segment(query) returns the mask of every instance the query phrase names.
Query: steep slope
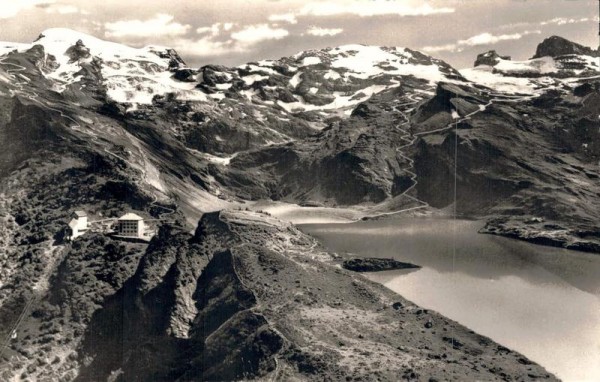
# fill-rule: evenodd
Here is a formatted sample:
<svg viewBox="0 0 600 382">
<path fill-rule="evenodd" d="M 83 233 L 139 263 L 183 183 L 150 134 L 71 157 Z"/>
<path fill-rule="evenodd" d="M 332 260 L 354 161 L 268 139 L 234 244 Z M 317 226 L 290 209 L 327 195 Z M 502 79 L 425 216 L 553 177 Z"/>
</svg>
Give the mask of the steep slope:
<svg viewBox="0 0 600 382">
<path fill-rule="evenodd" d="M 188 213 L 194 209 L 193 199 L 203 199 L 202 210 L 224 206 L 217 198 L 232 199 L 229 188 L 233 181 L 218 175 L 222 170 L 209 170 L 210 166 L 228 165 L 240 152 L 272 145 L 300 141 L 337 121 L 346 120 L 357 105 L 379 94 L 392 92 L 402 83 L 418 83 L 415 91 L 426 90 L 439 80 L 464 81 L 458 72 L 443 62 L 406 48 L 384 48 L 353 45 L 302 53 L 275 61 L 263 61 L 234 68 L 207 66 L 196 70 L 188 68 L 174 51 L 164 48 L 133 49 L 65 29 L 50 29 L 42 33 L 37 41 L 30 45 L 5 46 L 0 65 L 6 94 L 16 94 L 48 112 L 57 112 L 70 129 L 69 134 L 102 146 L 119 136 L 117 140 L 124 150 L 140 154 L 128 160 L 145 173 L 156 175 L 146 186 L 163 194 L 168 188 L 188 204 Z M 31 150 L 5 153 L 9 169 L 11 160 L 21 161 L 20 155 Z M 264 197 L 265 192 L 235 192 L 238 196 Z M 170 160 L 155 148 L 166 146 Z M 373 199 L 380 200 L 391 192 L 385 190 Z M 199 194 L 193 191 L 197 186 L 208 192 Z M 117 153 L 109 148 L 98 147 L 106 153 Z M 224 179 L 224 185 L 214 182 L 214 178 Z M 363 197 L 358 197 L 345 202 L 361 201 Z"/>
<path fill-rule="evenodd" d="M 418 196 L 438 209 L 453 203 L 454 166 L 456 154 L 458 211 L 471 216 L 489 216 L 488 226 L 481 232 L 501 234 L 543 244 L 595 252 L 600 251 L 597 221 L 599 174 L 597 164 L 600 154 L 597 143 L 599 127 L 600 95 L 595 84 L 600 78 L 600 63 L 596 52 L 559 38 L 553 37 L 541 42 L 535 59 L 516 63 L 488 52 L 488 58 L 495 60 L 493 67 L 483 64 L 472 70 L 461 71 L 467 78 L 493 88 L 490 105 L 457 126 L 457 130 L 428 136 L 418 143 L 419 150 L 415 159 L 419 179 Z M 538 57 L 541 53 L 554 55 Z"/>
<path fill-rule="evenodd" d="M 442 210 L 454 204 L 454 168 L 457 168 L 457 211 L 466 216 L 492 219 L 485 231 L 573 249 L 598 252 L 599 238 L 594 216 L 598 206 L 598 151 L 597 138 L 600 95 L 593 80 L 600 77 L 599 68 L 591 56 L 547 57 L 526 62 L 523 66 L 540 69 L 539 63 L 551 64 L 553 69 L 546 72 L 499 71 L 497 67 L 508 59 L 490 53 L 497 66 L 487 68 L 489 76 L 478 82 L 479 76 L 469 76 L 475 71 L 464 71 L 474 82 L 440 82 L 435 89 L 426 81 L 405 78 L 397 88 L 382 92 L 356 107 L 348 119 L 331 122 L 327 128 L 305 140 L 240 153 L 224 167 L 216 166 L 209 168 L 214 177 L 245 199 L 264 198 L 318 205 L 346 206 L 359 204 L 370 209 L 365 215 L 430 207 Z M 564 66 L 574 59 L 591 63 L 582 70 Z"/>
<path fill-rule="evenodd" d="M 434 312 L 422 309 L 359 275 L 341 269 L 331 264 L 333 257 L 319 249 L 315 241 L 290 225 L 263 214 L 239 211 L 205 214 L 192 236 L 175 227 L 164 227 L 139 258 L 139 251 L 117 250 L 110 256 L 93 251 L 111 243 L 97 243 L 99 238 L 90 238 L 79 243 L 89 250 L 84 258 L 74 249 L 65 257 L 42 305 L 35 316 L 44 318 L 42 327 L 44 353 L 35 352 L 41 344 L 22 342 L 20 365 L 30 378 L 72 379 L 85 381 L 110 379 L 131 381 L 264 379 L 289 380 L 358 379 L 407 380 L 555 380 L 552 376 L 523 356 L 474 333 Z M 108 276 L 104 271 L 112 264 L 123 264 L 127 258 L 131 265 L 140 262 L 133 276 L 130 265 Z M 60 333 L 71 333 L 69 342 L 58 341 Z M 68 349 L 77 351 L 70 356 L 51 359 L 54 354 L 68 354 Z M 2 378 L 11 378 L 10 371 L 5 371 Z M 99 303 L 102 308 L 88 309 Z"/>
<path fill-rule="evenodd" d="M 491 51 L 481 55 L 476 69 L 463 71 L 469 82 L 447 64 L 408 49 L 367 47 L 358 45 L 304 52 L 274 61 L 262 61 L 233 68 L 207 66 L 196 70 L 187 68 L 173 50 L 153 48 L 131 49 L 65 30 L 47 30 L 33 46 L 17 46 L 2 57 L 6 93 L 18 96 L 5 98 L 7 127 L 3 138 L 16 144 L 3 154 L 7 173 L 38 148 L 69 147 L 75 142 L 92 142 L 84 149 L 121 159 L 140 174 L 135 183 L 155 200 L 179 204 L 192 223 L 201 212 L 219 209 L 246 200 L 270 199 L 335 206 L 366 205 L 374 213 L 425 207 L 443 208 L 449 205 L 453 165 L 452 124 L 458 117 L 462 135 L 474 135 L 459 150 L 466 168 L 477 168 L 477 180 L 458 185 L 459 193 L 472 201 L 467 209 L 459 203 L 461 212 L 481 216 L 531 184 L 538 184 L 534 197 L 549 184 L 538 172 L 528 172 L 511 164 L 527 162 L 527 142 L 538 142 L 549 149 L 546 158 L 558 151 L 585 153 L 583 162 L 574 165 L 585 169 L 589 192 L 595 192 L 593 160 L 596 151 L 593 115 L 598 96 L 592 82 L 598 72 L 594 51 L 550 37 L 538 50 L 553 55 L 516 63 Z M 24 135 L 10 125 L 10 119 L 22 122 L 24 114 L 41 122 L 31 121 Z M 55 117 L 60 131 L 43 127 L 49 113 Z M 559 172 L 553 184 L 567 184 L 572 177 Z M 543 214 L 560 219 L 567 214 L 550 208 Z M 588 212 L 576 214 L 586 221 L 579 229 L 589 231 Z M 500 130 L 512 150 L 501 147 Z M 523 126 L 528 137 L 518 135 L 514 127 Z M 118 96 L 124 92 L 134 92 L 139 99 Z M 532 216 L 539 212 L 526 208 L 520 212 Z M 569 196 L 589 205 L 587 197 Z M 584 67 L 568 66 L 576 61 L 585 63 Z M 503 159 L 489 164 L 494 154 Z M 485 184 L 486 195 L 476 195 Z M 564 129 L 546 129 L 560 123 Z"/>
<path fill-rule="evenodd" d="M 390 117 L 383 116 L 389 107 L 379 108 L 385 130 L 392 132 L 384 146 L 387 153 L 372 162 L 375 151 L 380 144 L 371 115 L 356 106 L 372 98 L 390 99 L 399 86 L 405 86 L 404 108 L 414 104 L 431 90 L 437 80 L 464 82 L 460 74 L 446 63 L 406 48 L 385 48 L 353 45 L 307 52 L 275 61 L 263 61 L 234 68 L 207 66 L 196 70 L 188 68 L 174 51 L 164 48 L 133 49 L 65 29 L 52 29 L 43 32 L 34 44 L 6 47 L 0 65 L 3 69 L 6 89 L 49 113 L 58 113 L 72 138 L 92 142 L 95 150 L 125 159 L 126 163 L 142 172 L 143 187 L 156 198 L 169 202 L 178 199 L 187 215 L 196 218 L 199 211 L 213 210 L 229 205 L 225 200 L 268 198 L 329 200 L 336 204 L 353 204 L 365 201 L 379 202 L 399 194 L 410 185 L 409 176 L 399 169 L 407 159 L 398 154 L 385 160 L 407 132 L 393 126 L 395 118 L 404 118 L 403 110 Z M 305 151 L 310 161 L 293 170 L 273 174 L 275 181 L 251 176 L 254 159 L 243 152 L 295 142 L 310 142 L 314 134 L 319 141 L 332 140 L 353 151 L 347 154 L 318 149 Z M 23 160 L 18 156 L 32 150 L 6 151 L 9 172 L 11 160 Z M 339 182 L 361 183 L 345 190 L 337 191 Z M 313 189 L 308 185 L 317 174 L 324 182 Z M 343 126 L 341 131 L 320 132 L 325 126 Z M 126 158 L 109 145 L 118 142 L 121 152 L 133 154 Z M 284 178 L 285 188 L 279 192 L 278 178 Z M 361 134 L 368 125 L 369 134 Z M 13 135 L 5 139 L 19 141 Z"/>
<path fill-rule="evenodd" d="M 221 182 L 247 198 L 272 198 L 278 200 L 309 202 L 336 205 L 351 205 L 363 203 L 378 204 L 402 194 L 412 185 L 410 158 L 406 157 L 400 147 L 411 141 L 409 116 L 416 106 L 432 93 L 434 88 L 426 81 L 406 78 L 397 88 L 382 93 L 357 107 L 348 119 L 332 122 L 326 129 L 304 140 L 238 154 L 225 169 L 215 169 L 214 176 Z M 414 200 L 397 200 L 397 205 L 410 205 Z M 449 113 L 447 123 L 452 121 Z"/>
<path fill-rule="evenodd" d="M 105 41 L 70 30 L 57 28 L 44 31 L 32 45 L 3 45 L 5 62 L 19 64 L 19 58 L 34 48 L 39 59 L 40 77 L 58 93 L 90 93 L 89 86 L 93 88 L 92 97 L 123 105 L 118 112 L 122 118 L 150 118 L 171 130 L 190 148 L 211 154 L 225 155 L 270 143 L 278 143 L 304 137 L 312 132 L 325 126 L 325 120 L 330 116 L 349 114 L 352 108 L 372 95 L 396 86 L 401 77 L 412 75 L 432 81 L 454 78 L 460 78 L 460 74 L 444 62 L 405 48 L 386 48 L 352 45 L 318 51 L 303 52 L 295 56 L 275 61 L 262 61 L 233 68 L 211 65 L 196 70 L 188 68 L 175 51 L 162 47 L 148 47 L 136 49 Z"/>
</svg>

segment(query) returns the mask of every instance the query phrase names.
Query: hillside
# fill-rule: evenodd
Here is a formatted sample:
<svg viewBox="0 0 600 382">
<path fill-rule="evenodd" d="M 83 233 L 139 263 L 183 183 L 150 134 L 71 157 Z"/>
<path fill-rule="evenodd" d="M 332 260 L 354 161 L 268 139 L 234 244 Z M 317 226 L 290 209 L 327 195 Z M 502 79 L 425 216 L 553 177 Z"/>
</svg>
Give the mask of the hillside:
<svg viewBox="0 0 600 382">
<path fill-rule="evenodd" d="M 552 376 L 523 356 L 469 330 L 434 312 L 422 309 L 381 286 L 333 265 L 332 255 L 322 251 L 315 241 L 288 224 L 263 214 L 242 211 L 205 214 L 193 235 L 166 225 L 147 248 L 122 248 L 100 237 L 91 237 L 77 242 L 65 255 L 49 285 L 49 292 L 35 309 L 32 318 L 17 333 L 16 353 L 11 362 L 14 371 L 3 370 L 3 379 L 21 378 L 75 380 L 125 380 L 129 381 L 174 380 L 300 379 L 305 380 L 341 379 L 418 380 L 554 380 Z"/>
</svg>

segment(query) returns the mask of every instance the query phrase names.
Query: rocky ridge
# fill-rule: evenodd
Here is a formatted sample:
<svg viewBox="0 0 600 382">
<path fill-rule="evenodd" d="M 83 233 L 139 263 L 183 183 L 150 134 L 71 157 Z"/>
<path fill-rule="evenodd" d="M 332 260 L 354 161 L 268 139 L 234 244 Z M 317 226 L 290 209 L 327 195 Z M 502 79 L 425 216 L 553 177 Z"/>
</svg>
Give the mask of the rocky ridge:
<svg viewBox="0 0 600 382">
<path fill-rule="evenodd" d="M 34 313 L 35 321 L 17 331 L 18 338 L 37 335 L 44 341 L 22 342 L 16 347 L 21 356 L 11 361 L 17 367 L 2 370 L 3 378 L 13 378 L 15 369 L 23 377 L 87 381 L 111 379 L 132 381 L 185 380 L 293 379 L 312 380 L 333 379 L 436 380 L 555 380 L 552 376 L 526 358 L 435 313 L 418 307 L 383 287 L 333 265 L 333 256 L 321 250 L 316 242 L 289 224 L 264 214 L 245 211 L 224 211 L 204 215 L 193 235 L 173 226 L 164 226 L 157 237 L 145 248 L 122 249 L 98 237 L 90 237 L 78 242 L 65 256 L 49 286 L 50 292 Z M 69 333 L 69 342 L 56 341 L 59 333 Z M 115 267 L 127 263 L 138 267 Z M 108 286 L 99 290 L 98 283 Z"/>
<path fill-rule="evenodd" d="M 599 51 L 582 45 L 558 36 L 551 36 L 538 45 L 535 54 L 532 58 L 534 59 L 549 56 L 555 58 L 568 55 L 575 55 L 599 57 Z"/>
</svg>

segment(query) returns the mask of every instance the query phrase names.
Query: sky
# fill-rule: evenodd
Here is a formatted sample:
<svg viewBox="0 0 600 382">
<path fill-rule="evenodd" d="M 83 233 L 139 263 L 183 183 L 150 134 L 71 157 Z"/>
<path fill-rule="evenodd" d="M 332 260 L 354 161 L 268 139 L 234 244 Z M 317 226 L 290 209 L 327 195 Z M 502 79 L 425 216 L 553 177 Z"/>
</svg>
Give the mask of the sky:
<svg viewBox="0 0 600 382">
<path fill-rule="evenodd" d="M 208 64 L 236 65 L 263 59 L 275 59 L 302 51 L 356 43 L 372 45 L 408 47 L 447 61 L 456 68 L 471 67 L 478 53 L 493 49 L 517 59 L 526 59 L 532 56 L 538 43 L 551 35 L 559 35 L 587 46 L 598 47 L 598 0 L 327 0 L 323 1 L 303 0 L 170 0 L 0 0 L 0 41 L 31 42 L 45 29 L 57 27 L 74 29 L 103 39 L 138 47 L 149 45 L 167 46 L 176 49 L 189 66 L 196 67 Z"/>
</svg>

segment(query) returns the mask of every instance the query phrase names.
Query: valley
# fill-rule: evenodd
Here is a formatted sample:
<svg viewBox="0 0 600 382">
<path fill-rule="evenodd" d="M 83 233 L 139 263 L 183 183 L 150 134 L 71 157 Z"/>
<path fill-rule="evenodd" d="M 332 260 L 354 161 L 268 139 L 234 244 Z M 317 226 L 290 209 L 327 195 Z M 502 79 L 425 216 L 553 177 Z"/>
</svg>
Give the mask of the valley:
<svg viewBox="0 0 600 382">
<path fill-rule="evenodd" d="M 577 317 L 582 336 L 570 335 L 561 355 L 545 357 L 543 346 L 559 346 L 551 327 L 574 319 L 542 305 L 524 313 L 517 308 L 551 298 L 540 285 L 557 284 L 564 305 L 594 307 L 597 291 L 592 276 L 600 246 L 597 212 L 600 207 L 600 124 L 599 52 L 556 36 L 544 39 L 531 60 L 513 61 L 494 52 L 481 53 L 474 68 L 458 71 L 445 62 L 408 48 L 352 45 L 300 52 L 292 56 L 229 67 L 214 64 L 191 69 L 172 48 L 131 48 L 68 29 L 47 29 L 31 44 L 0 43 L 0 180 L 0 340 L 0 380 L 134 381 L 193 380 L 487 380 L 510 381 L 595 379 L 594 354 L 571 363 L 574 348 L 597 328 L 597 316 L 587 310 Z M 148 244 L 90 232 L 66 242 L 65 227 L 75 209 L 110 220 L 131 211 L 156 222 L 158 231 Z M 409 274 L 387 273 L 365 276 L 340 268 L 340 261 L 354 256 L 391 257 L 424 267 Z M 468 234 L 459 237 L 456 262 L 448 269 L 453 239 L 445 219 L 455 216 Z M 491 320 L 497 302 L 505 302 L 507 313 L 501 326 Z M 487 285 L 492 281 L 502 285 L 501 293 Z M 529 323 L 554 318 L 534 328 Z"/>
</svg>

